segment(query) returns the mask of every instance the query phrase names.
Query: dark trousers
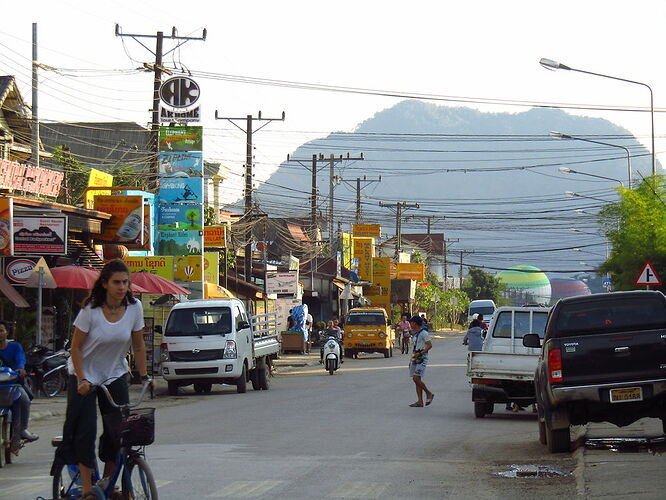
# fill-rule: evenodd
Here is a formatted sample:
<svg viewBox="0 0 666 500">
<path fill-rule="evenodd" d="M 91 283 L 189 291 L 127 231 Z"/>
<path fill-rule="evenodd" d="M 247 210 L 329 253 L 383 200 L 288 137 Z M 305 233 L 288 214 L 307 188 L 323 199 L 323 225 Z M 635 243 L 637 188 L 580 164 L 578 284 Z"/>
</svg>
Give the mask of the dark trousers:
<svg viewBox="0 0 666 500">
<path fill-rule="evenodd" d="M 106 463 L 115 461 L 119 448 L 115 427 L 121 420 L 120 410 L 113 407 L 108 401 L 105 393 L 100 389 L 83 396 L 77 392 L 77 380 L 75 376 L 70 376 L 68 383 L 68 395 L 66 416 L 63 431 L 63 442 L 57 451 L 58 457 L 66 464 L 76 464 L 80 463 L 91 468 L 95 468 L 96 463 L 94 450 L 97 427 L 97 421 L 96 406 L 99 406 L 103 421 L 103 433 L 100 437 L 99 448 L 99 458 Z M 117 404 L 127 404 L 129 400 L 128 387 L 126 379 L 122 377 L 107 385 L 114 400 Z"/>
</svg>

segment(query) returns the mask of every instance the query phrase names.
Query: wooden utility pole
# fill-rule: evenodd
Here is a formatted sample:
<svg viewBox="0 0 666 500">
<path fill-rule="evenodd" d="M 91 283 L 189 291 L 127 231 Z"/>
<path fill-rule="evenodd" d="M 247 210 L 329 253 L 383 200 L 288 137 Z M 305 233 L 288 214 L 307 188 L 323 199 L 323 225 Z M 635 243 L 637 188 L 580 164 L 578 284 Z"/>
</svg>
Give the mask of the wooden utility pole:
<svg viewBox="0 0 666 500">
<path fill-rule="evenodd" d="M 38 109 L 38 64 L 37 23 L 32 23 L 32 98 L 31 121 L 32 125 L 31 148 L 31 163 L 36 167 L 40 167 L 40 156 L 39 158 L 40 146 L 39 116 Z M 67 172 L 64 177 L 67 178 Z"/>
<path fill-rule="evenodd" d="M 378 204 L 382 207 L 389 208 L 396 208 L 396 235 L 395 254 L 395 258 L 397 258 L 402 249 L 401 240 L 402 230 L 401 232 L 402 217 L 402 213 L 403 209 L 414 208 L 418 209 L 420 207 L 418 203 L 410 203 L 403 201 L 392 204 L 381 202 Z"/>
<path fill-rule="evenodd" d="M 252 274 L 252 242 L 253 200 L 252 196 L 253 188 L 253 133 L 258 131 L 273 121 L 285 121 L 285 111 L 280 118 L 262 118 L 260 110 L 258 116 L 248 115 L 244 118 L 238 117 L 220 117 L 216 109 L 215 114 L 215 120 L 227 120 L 246 134 L 246 151 L 245 174 L 244 205 L 245 210 L 244 217 L 246 226 L 245 233 L 244 277 L 246 282 L 251 282 Z M 267 122 L 253 131 L 253 121 L 262 121 Z M 234 122 L 244 120 L 246 123 L 246 128 L 244 129 Z"/>
</svg>

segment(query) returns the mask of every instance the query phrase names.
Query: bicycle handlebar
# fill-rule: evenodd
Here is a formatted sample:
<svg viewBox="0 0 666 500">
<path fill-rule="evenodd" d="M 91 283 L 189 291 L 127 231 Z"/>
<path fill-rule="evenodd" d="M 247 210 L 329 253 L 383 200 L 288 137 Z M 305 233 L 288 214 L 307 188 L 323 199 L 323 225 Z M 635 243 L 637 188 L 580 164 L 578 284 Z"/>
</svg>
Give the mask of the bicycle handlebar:
<svg viewBox="0 0 666 500">
<path fill-rule="evenodd" d="M 116 408 L 133 408 L 139 406 L 142 402 L 144 398 L 145 394 L 147 390 L 152 384 L 152 380 L 148 380 L 144 382 L 140 395 L 138 399 L 135 403 L 119 404 L 121 405 L 116 404 L 107 387 L 102 384 L 96 387 L 102 389 L 111 405 Z"/>
</svg>

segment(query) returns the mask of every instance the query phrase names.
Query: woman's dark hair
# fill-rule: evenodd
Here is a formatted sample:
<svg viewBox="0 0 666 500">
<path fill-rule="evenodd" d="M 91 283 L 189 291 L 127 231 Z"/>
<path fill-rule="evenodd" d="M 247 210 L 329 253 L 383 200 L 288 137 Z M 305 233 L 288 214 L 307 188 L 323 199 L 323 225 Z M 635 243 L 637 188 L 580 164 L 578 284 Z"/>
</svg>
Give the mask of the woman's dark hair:
<svg viewBox="0 0 666 500">
<path fill-rule="evenodd" d="M 118 259 L 114 259 L 105 264 L 89 295 L 84 301 L 83 306 L 90 304 L 92 308 L 101 307 L 104 303 L 106 299 L 106 290 L 102 284 L 107 283 L 114 273 L 126 273 L 130 276 L 130 271 L 125 263 Z M 122 305 L 134 304 L 136 301 L 129 286 L 125 296 L 122 301 Z"/>
<path fill-rule="evenodd" d="M 479 327 L 481 323 L 480 323 L 478 319 L 473 319 L 468 328 Z"/>
<path fill-rule="evenodd" d="M 8 336 L 11 335 L 12 330 L 11 325 L 9 322 L 2 320 L 0 320 L 0 325 L 5 327 L 6 330 L 8 334 Z"/>
</svg>

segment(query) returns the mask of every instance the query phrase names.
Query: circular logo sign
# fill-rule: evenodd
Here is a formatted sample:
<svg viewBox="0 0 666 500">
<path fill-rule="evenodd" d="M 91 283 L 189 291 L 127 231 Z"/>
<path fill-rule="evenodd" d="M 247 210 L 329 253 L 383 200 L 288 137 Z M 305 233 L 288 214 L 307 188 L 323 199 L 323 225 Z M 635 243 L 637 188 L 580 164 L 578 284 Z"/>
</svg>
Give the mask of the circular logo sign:
<svg viewBox="0 0 666 500">
<path fill-rule="evenodd" d="M 194 105 L 199 98 L 200 92 L 198 84 L 190 78 L 186 77 L 174 77 L 163 82 L 160 88 L 160 99 L 166 104 L 174 108 L 186 108 Z"/>
<path fill-rule="evenodd" d="M 17 259 L 10 262 L 6 267 L 6 276 L 13 282 L 21 284 L 25 284 L 32 273 L 36 264 L 34 261 L 27 259 Z"/>
</svg>

